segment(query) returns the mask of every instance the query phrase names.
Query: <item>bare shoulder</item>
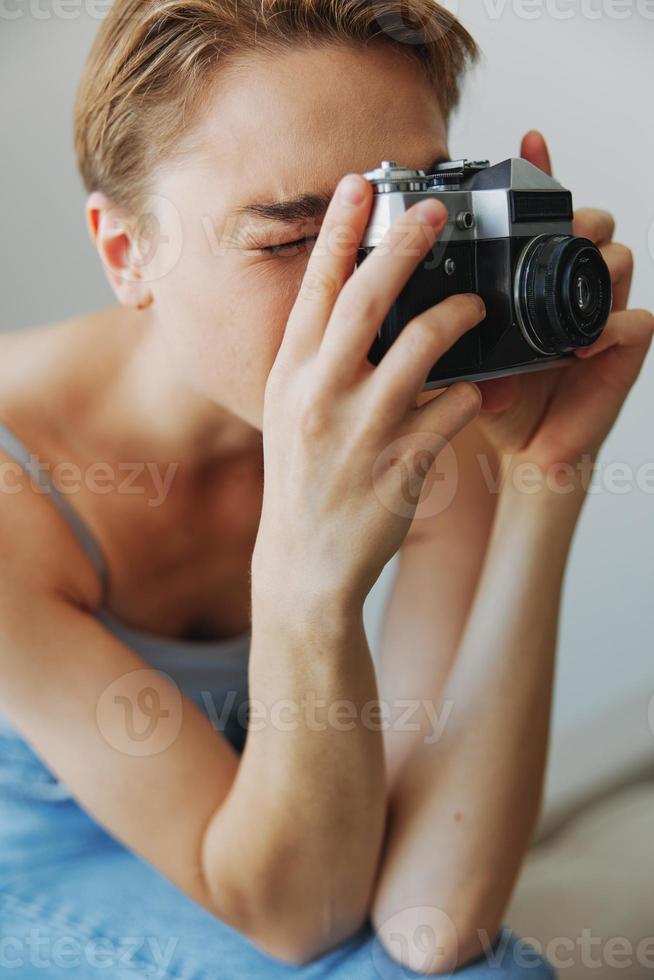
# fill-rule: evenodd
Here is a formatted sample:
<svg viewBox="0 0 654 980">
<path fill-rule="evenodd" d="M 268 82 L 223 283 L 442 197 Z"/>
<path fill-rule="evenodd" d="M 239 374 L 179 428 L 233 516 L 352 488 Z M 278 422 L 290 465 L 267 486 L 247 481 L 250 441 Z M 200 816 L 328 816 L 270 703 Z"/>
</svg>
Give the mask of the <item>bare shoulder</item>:
<svg viewBox="0 0 654 980">
<path fill-rule="evenodd" d="M 22 410 L 27 414 L 28 405 L 43 407 L 45 400 L 63 396 L 68 391 L 80 393 L 86 388 L 90 393 L 109 359 L 121 357 L 121 341 L 129 339 L 130 312 L 118 306 L 112 306 L 98 311 L 71 318 L 0 333 L 0 410 Z"/>
<path fill-rule="evenodd" d="M 111 368 L 111 361 L 121 355 L 115 331 L 120 331 L 123 320 L 120 309 L 112 307 L 92 314 L 0 334 L 0 419 L 40 462 L 59 458 L 60 435 L 73 428 L 79 420 L 86 399 L 92 397 Z M 100 583 L 87 555 L 83 552 L 64 517 L 10 454 L 0 447 L 0 576 L 5 582 L 24 583 L 26 588 L 58 591 L 84 606 L 94 607 L 99 600 Z"/>
</svg>

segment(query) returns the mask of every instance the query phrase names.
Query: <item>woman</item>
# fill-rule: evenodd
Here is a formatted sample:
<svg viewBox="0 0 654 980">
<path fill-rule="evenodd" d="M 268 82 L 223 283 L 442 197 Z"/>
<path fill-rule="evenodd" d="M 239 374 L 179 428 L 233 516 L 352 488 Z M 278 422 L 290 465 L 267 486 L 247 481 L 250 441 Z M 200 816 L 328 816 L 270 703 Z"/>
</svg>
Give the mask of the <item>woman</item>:
<svg viewBox="0 0 654 980">
<path fill-rule="evenodd" d="M 98 313 L 2 338 L 1 666 L 2 755 L 0 935 L 6 960 L 21 977 L 108 973 L 181 977 L 397 977 L 465 969 L 470 976 L 552 976 L 548 963 L 500 925 L 536 820 L 542 791 L 560 591 L 567 555 L 585 495 L 577 461 L 598 451 L 637 375 L 651 339 L 652 317 L 626 310 L 632 264 L 603 212 L 582 212 L 575 228 L 600 243 L 614 278 L 615 310 L 602 339 L 570 368 L 483 385 L 459 384 L 436 396 L 420 392 L 431 365 L 484 315 L 478 296 L 449 298 L 410 324 L 377 369 L 365 357 L 385 312 L 444 227 L 443 206 L 410 209 L 360 269 L 352 270 L 371 204 L 371 187 L 359 174 L 390 158 L 418 168 L 448 157 L 447 121 L 475 43 L 454 19 L 431 3 L 242 2 L 117 0 L 101 28 L 83 76 L 76 106 L 76 148 L 88 195 L 87 222 L 118 303 Z M 450 507 L 412 521 L 426 474 L 414 472 L 410 514 L 386 452 L 391 445 L 409 463 L 418 447 L 435 457 L 450 439 L 460 479 Z M 400 549 L 400 566 L 385 620 L 379 672 L 373 666 L 362 622 L 362 603 L 386 562 Z M 569 493 L 544 480 L 535 493 L 522 493 L 517 475 L 525 462 L 549 475 L 554 465 L 568 464 Z M 522 153 L 547 168 L 543 139 L 530 133 Z M 407 699 L 419 700 L 415 725 L 403 724 Z M 483 476 L 504 476 L 499 494 Z"/>
</svg>

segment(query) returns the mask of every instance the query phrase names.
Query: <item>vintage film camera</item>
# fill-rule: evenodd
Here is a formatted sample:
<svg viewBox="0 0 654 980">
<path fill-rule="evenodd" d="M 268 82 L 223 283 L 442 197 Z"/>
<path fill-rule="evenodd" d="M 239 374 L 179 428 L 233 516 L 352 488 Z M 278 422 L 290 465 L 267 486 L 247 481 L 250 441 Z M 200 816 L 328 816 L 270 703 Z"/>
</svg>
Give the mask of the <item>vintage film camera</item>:
<svg viewBox="0 0 654 980">
<path fill-rule="evenodd" d="M 612 307 L 612 291 L 609 270 L 598 248 L 590 240 L 572 236 L 572 194 L 529 162 L 515 158 L 490 167 L 489 162 L 447 161 L 430 173 L 404 168 L 391 161 L 363 175 L 372 183 L 375 196 L 370 217 L 357 257 L 357 265 L 363 262 L 401 213 L 423 198 L 436 197 L 449 209 L 448 223 L 428 256 L 415 270 L 382 325 L 367 357 L 376 365 L 410 319 L 452 294 L 475 291 L 485 300 L 487 317 L 455 343 L 431 370 L 423 390 L 440 388 L 459 380 L 479 380 L 558 366 L 572 358 L 574 349 L 592 344 L 604 329 Z"/>
</svg>

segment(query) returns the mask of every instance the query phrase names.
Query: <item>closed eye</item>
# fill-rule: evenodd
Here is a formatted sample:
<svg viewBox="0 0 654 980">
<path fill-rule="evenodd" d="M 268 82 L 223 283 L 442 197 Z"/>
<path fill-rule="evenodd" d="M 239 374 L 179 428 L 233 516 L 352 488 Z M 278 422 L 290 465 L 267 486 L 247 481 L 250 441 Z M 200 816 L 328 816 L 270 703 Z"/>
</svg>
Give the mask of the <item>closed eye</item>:
<svg viewBox="0 0 654 980">
<path fill-rule="evenodd" d="M 316 241 L 317 236 L 309 236 L 286 243 L 262 247 L 261 251 L 271 254 L 287 257 L 293 256 L 299 254 L 304 254 L 307 250 L 307 246 Z"/>
</svg>

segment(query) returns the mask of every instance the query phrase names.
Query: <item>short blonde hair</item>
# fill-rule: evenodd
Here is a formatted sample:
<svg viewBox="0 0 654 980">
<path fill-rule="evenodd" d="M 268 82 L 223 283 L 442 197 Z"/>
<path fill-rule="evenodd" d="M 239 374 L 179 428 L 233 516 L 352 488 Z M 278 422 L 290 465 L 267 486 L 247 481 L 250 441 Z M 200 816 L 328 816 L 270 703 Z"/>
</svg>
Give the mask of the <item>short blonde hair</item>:
<svg viewBox="0 0 654 980">
<path fill-rule="evenodd" d="M 157 163 L 183 152 L 183 138 L 191 129 L 209 87 L 222 69 L 256 51 L 272 52 L 307 44 L 326 43 L 355 45 L 378 41 L 389 44 L 420 63 L 432 85 L 446 119 L 459 100 L 462 74 L 480 53 L 473 39 L 454 16 L 433 0 L 115 0 L 98 32 L 80 80 L 74 112 L 74 136 L 78 168 L 87 191 L 101 190 L 117 205 L 136 212 Z"/>
</svg>

